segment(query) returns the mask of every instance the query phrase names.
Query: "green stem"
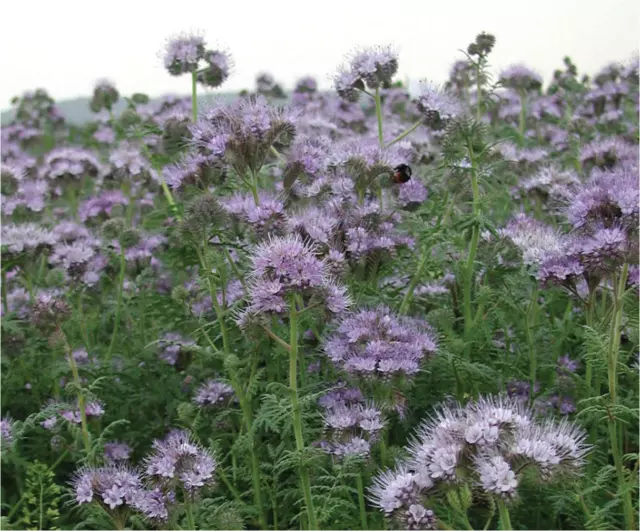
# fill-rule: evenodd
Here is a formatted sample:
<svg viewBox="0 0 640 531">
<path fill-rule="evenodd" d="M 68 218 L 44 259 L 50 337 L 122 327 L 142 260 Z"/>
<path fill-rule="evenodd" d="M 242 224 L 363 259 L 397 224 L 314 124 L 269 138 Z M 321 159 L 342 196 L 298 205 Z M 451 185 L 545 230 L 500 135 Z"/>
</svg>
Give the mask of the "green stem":
<svg viewBox="0 0 640 531">
<path fill-rule="evenodd" d="M 624 294 L 628 272 L 628 263 L 625 262 L 619 280 L 614 273 L 612 279 L 614 294 L 614 306 L 609 340 L 608 357 L 608 375 L 609 391 L 612 405 L 615 406 L 617 402 L 617 370 L 620 342 L 621 323 L 622 319 L 623 307 L 622 295 Z"/>
<path fill-rule="evenodd" d="M 290 355 L 289 378 L 290 392 L 293 415 L 293 425 L 297 452 L 300 454 L 304 451 L 304 441 L 302 431 L 302 425 L 301 410 L 298 397 L 297 369 L 298 355 L 298 312 L 296 308 L 296 304 L 295 297 L 291 297 L 290 300 L 289 318 L 290 322 Z M 311 493 L 309 478 L 307 469 L 301 455 L 300 470 L 301 479 L 307 510 L 309 529 L 313 530 L 318 529 Z"/>
<path fill-rule="evenodd" d="M 479 123 L 482 117 L 482 104 L 481 75 L 480 73 L 481 69 L 480 62 L 480 58 L 476 66 L 476 85 L 477 89 L 476 106 L 476 118 Z"/>
<path fill-rule="evenodd" d="M 247 288 L 242 274 L 240 272 L 229 251 L 226 246 L 222 246 L 225 256 L 233 272 L 241 284 L 246 294 Z"/>
<path fill-rule="evenodd" d="M 384 148 L 383 132 L 382 121 L 382 109 L 381 104 L 380 91 L 379 87 L 376 87 L 375 95 L 374 97 L 375 101 L 376 113 L 378 129 L 378 136 L 379 140 L 380 148 Z"/>
<path fill-rule="evenodd" d="M 356 477 L 360 515 L 362 529 L 367 531 L 368 527 L 366 507 L 363 482 L 361 474 L 357 474 Z"/>
<path fill-rule="evenodd" d="M 479 239 L 479 227 L 475 221 L 472 230 L 472 235 L 468 253 L 465 274 L 463 299 L 465 336 L 468 341 L 473 325 L 472 307 L 471 302 L 473 287 L 473 283 L 475 260 Z M 480 197 L 475 156 L 474 155 L 473 148 L 469 143 L 468 150 L 471 167 L 472 190 L 473 196 L 473 212 L 474 218 L 478 216 L 480 209 Z"/>
<path fill-rule="evenodd" d="M 251 440 L 251 461 L 254 502 L 259 511 L 260 524 L 263 529 L 267 529 L 267 519 L 262 503 L 259 462 L 255 450 L 255 443 L 252 428 L 252 416 L 251 405 L 245 394 L 237 374 L 234 367 L 229 367 L 230 378 L 232 385 L 240 403 L 245 428 Z M 223 350 L 227 358 L 230 354 L 230 345 L 227 328 L 225 322 L 224 313 L 218 301 L 217 296 L 210 274 L 210 270 L 206 258 L 206 240 L 205 243 L 205 248 L 201 251 L 200 247 L 196 245 L 196 250 L 200 260 L 201 266 L 206 277 L 212 303 L 221 332 L 223 344 Z"/>
<path fill-rule="evenodd" d="M 70 367 L 71 368 L 74 382 L 78 389 L 78 402 L 81 418 L 81 425 L 82 437 L 86 455 L 89 455 L 91 448 L 90 444 L 86 410 L 85 397 L 82 388 L 77 365 L 73 357 L 71 348 L 70 347 L 65 336 L 64 341 L 65 349 Z"/>
<path fill-rule="evenodd" d="M 252 169 L 251 174 L 251 179 L 249 184 L 254 200 L 256 206 L 260 206 L 260 202 L 258 192 L 258 179 Z"/>
<path fill-rule="evenodd" d="M 272 145 L 271 147 L 270 145 L 270 152 L 279 159 L 284 162 L 286 162 L 286 158 Z"/>
<path fill-rule="evenodd" d="M 526 94 L 524 90 L 520 90 L 521 104 L 520 114 L 519 119 L 519 133 L 520 141 L 521 145 L 524 145 L 526 124 Z"/>
<path fill-rule="evenodd" d="M 509 512 L 503 500 L 501 499 L 497 499 L 497 505 L 499 510 L 500 520 L 500 525 L 502 530 L 511 530 L 512 528 Z"/>
<path fill-rule="evenodd" d="M 398 312 L 402 315 L 406 314 L 408 308 L 413 296 L 413 293 L 419 281 L 428 258 L 428 253 L 423 250 L 418 266 L 414 275 L 410 283 L 406 293 L 402 301 Z"/>
<path fill-rule="evenodd" d="M 197 82 L 197 71 L 193 71 L 192 74 L 192 116 L 194 124 L 197 120 Z"/>
<path fill-rule="evenodd" d="M 77 303 L 78 307 L 78 311 L 80 319 L 80 326 L 83 339 L 85 344 L 85 348 L 89 351 L 91 351 L 91 347 L 89 343 L 89 338 L 87 330 L 86 321 L 84 313 L 82 297 L 82 292 L 79 288 L 78 293 L 78 299 Z"/>
<path fill-rule="evenodd" d="M 587 301 L 586 324 L 587 328 L 592 328 L 593 326 L 596 292 L 596 287 L 590 290 Z M 585 379 L 587 387 L 591 394 L 591 388 L 593 376 L 593 364 L 591 360 L 587 358 L 586 366 L 586 370 Z"/>
<path fill-rule="evenodd" d="M 614 305 L 610 333 L 610 340 L 608 352 L 608 379 L 611 408 L 615 410 L 617 403 L 617 370 L 623 309 L 623 297 L 626 285 L 629 265 L 625 263 L 619 278 L 614 274 L 612 280 L 614 294 L 613 301 Z M 619 424 L 615 416 L 609 414 L 609 432 L 611 449 L 618 479 L 618 489 L 624 491 L 623 498 L 625 525 L 625 529 L 636 529 L 633 504 L 630 491 L 627 487 L 618 435 Z"/>
<path fill-rule="evenodd" d="M 530 372 L 530 382 L 531 388 L 530 399 L 533 400 L 536 380 L 537 365 L 537 361 L 534 337 L 534 330 L 537 324 L 538 306 L 538 284 L 536 283 L 533 288 L 529 307 L 527 314 L 526 327 L 527 338 L 529 354 Z"/>
<path fill-rule="evenodd" d="M 415 122 L 411 127 L 399 135 L 391 141 L 385 145 L 385 149 L 393 145 L 403 139 L 418 128 L 419 126 L 423 124 L 423 120 L 418 120 L 420 121 Z"/>
<path fill-rule="evenodd" d="M 187 492 L 185 490 L 184 494 L 185 498 L 185 509 L 187 520 L 188 530 L 196 530 L 195 522 L 194 520 L 191 501 L 190 503 Z"/>
<path fill-rule="evenodd" d="M 8 307 L 7 288 L 6 270 L 3 268 L 1 271 L 1 291 L 2 303 L 5 316 L 9 311 Z"/>
<path fill-rule="evenodd" d="M 121 317 L 122 301 L 123 289 L 126 267 L 126 262 L 124 252 L 124 248 L 121 243 L 120 248 L 120 271 L 118 283 L 117 301 L 114 327 L 106 358 L 108 362 L 110 361 L 115 344 L 119 327 Z"/>
</svg>

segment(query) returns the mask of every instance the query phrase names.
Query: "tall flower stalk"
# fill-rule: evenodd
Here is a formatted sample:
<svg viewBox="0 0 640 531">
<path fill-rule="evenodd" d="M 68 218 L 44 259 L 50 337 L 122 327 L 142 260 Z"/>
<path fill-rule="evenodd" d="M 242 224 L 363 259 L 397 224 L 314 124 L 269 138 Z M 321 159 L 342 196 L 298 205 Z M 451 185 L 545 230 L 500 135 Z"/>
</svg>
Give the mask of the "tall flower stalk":
<svg viewBox="0 0 640 531">
<path fill-rule="evenodd" d="M 618 403 L 617 390 L 617 375 L 623 308 L 623 300 L 629 268 L 629 264 L 625 262 L 619 277 L 616 273 L 612 273 L 613 295 L 613 313 L 611 320 L 607 361 L 610 409 L 615 412 Z M 618 435 L 621 425 L 614 413 L 610 412 L 608 418 L 608 427 L 611 449 L 618 479 L 618 487 L 622 490 L 625 524 L 625 529 L 636 529 L 634 509 L 630 491 L 628 487 L 623 465 L 621 443 L 618 439 Z"/>
<path fill-rule="evenodd" d="M 122 305 L 122 300 L 124 288 L 124 283 L 126 268 L 125 250 L 123 245 L 121 243 L 119 256 L 120 260 L 120 266 L 117 289 L 117 295 L 115 319 L 112 334 L 107 353 L 107 360 L 111 360 L 112 355 L 118 334 L 121 317 Z"/>
<path fill-rule="evenodd" d="M 302 454 L 305 449 L 302 427 L 302 420 L 298 392 L 298 317 L 299 313 L 297 307 L 296 295 L 291 295 L 289 303 L 289 322 L 290 332 L 289 365 L 289 381 L 290 393 L 293 416 L 293 426 L 297 451 L 300 455 L 300 474 L 307 512 L 309 529 L 313 530 L 318 529 L 315 511 L 311 494 L 311 489 L 308 472 Z"/>
<path fill-rule="evenodd" d="M 475 258 L 479 241 L 479 226 L 477 222 L 480 212 L 480 196 L 478 180 L 478 172 L 477 163 L 472 144 L 469 142 L 467 147 L 470 164 L 471 179 L 473 199 L 472 200 L 472 210 L 474 221 L 472 228 L 471 239 L 468 248 L 464 279 L 463 294 L 464 324 L 465 336 L 468 341 L 473 325 L 472 299 L 474 279 L 475 263 Z"/>
<path fill-rule="evenodd" d="M 376 86 L 375 93 L 375 103 L 376 115 L 378 131 L 378 136 L 380 148 L 384 148 L 383 126 L 382 117 L 382 108 L 380 92 L 380 88 Z"/>
<path fill-rule="evenodd" d="M 78 408 L 80 413 L 81 423 L 81 430 L 83 443 L 86 456 L 89 456 L 91 449 L 88 426 L 86 408 L 86 401 L 79 374 L 76 362 L 68 342 L 66 336 L 62 330 L 59 330 L 63 337 L 63 342 L 65 353 L 71 369 L 74 383 L 77 389 L 78 399 Z"/>
<path fill-rule="evenodd" d="M 197 77 L 198 73 L 194 70 L 191 74 L 191 92 L 192 114 L 192 119 L 194 123 L 197 121 L 198 108 L 197 105 Z"/>
<path fill-rule="evenodd" d="M 251 404 L 241 383 L 235 367 L 229 364 L 228 368 L 231 384 L 239 401 L 245 430 L 250 437 L 252 480 L 254 499 L 255 504 L 259 511 L 260 527 L 267 528 L 267 519 L 262 502 L 262 491 L 260 477 L 260 466 L 256 451 L 252 427 L 253 414 Z M 224 354 L 228 359 L 231 353 L 228 331 L 225 320 L 225 313 L 218 301 L 217 294 L 211 273 L 211 269 L 206 257 L 206 239 L 203 248 L 196 244 L 196 251 L 199 257 L 202 270 L 205 275 L 217 322 L 220 327 Z M 223 293 L 226 287 L 222 286 Z"/>
</svg>

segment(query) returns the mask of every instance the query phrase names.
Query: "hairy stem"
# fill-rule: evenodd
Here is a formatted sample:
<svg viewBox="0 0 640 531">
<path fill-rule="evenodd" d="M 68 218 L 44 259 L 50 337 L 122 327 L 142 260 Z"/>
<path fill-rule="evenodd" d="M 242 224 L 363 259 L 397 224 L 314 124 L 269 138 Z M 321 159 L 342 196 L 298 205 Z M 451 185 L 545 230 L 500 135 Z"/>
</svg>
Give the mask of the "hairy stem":
<svg viewBox="0 0 640 531">
<path fill-rule="evenodd" d="M 379 140 L 380 148 L 384 148 L 383 132 L 382 119 L 382 109 L 381 104 L 380 91 L 379 87 L 376 87 L 375 95 L 374 97 L 375 101 L 376 113 L 378 129 L 378 136 Z"/>
<path fill-rule="evenodd" d="M 356 477 L 358 496 L 360 515 L 361 525 L 363 530 L 368 530 L 367 515 L 366 506 L 364 494 L 364 487 L 362 478 L 362 474 L 357 474 Z"/>
<path fill-rule="evenodd" d="M 418 120 L 420 121 L 415 122 L 412 126 L 385 145 L 386 149 L 387 148 L 391 146 L 400 141 L 417 129 L 423 122 L 423 120 Z"/>
<path fill-rule="evenodd" d="M 301 410 L 298 395 L 297 369 L 298 361 L 298 313 L 296 305 L 295 297 L 291 297 L 290 302 L 289 318 L 290 322 L 290 348 L 289 352 L 290 356 L 289 379 L 290 392 L 293 415 L 293 425 L 297 452 L 301 455 L 304 450 L 304 442 L 302 430 L 302 425 Z M 318 529 L 312 498 L 308 472 L 306 467 L 300 455 L 301 462 L 300 473 L 307 511 L 309 529 Z"/>
<path fill-rule="evenodd" d="M 402 301 L 398 312 L 402 315 L 406 314 L 407 311 L 412 299 L 414 291 L 419 281 L 428 258 L 428 254 L 423 248 L 421 255 L 419 263 L 415 273 L 409 285 L 406 293 Z"/>
<path fill-rule="evenodd" d="M 530 400 L 533 401 L 536 378 L 537 366 L 537 357 L 534 339 L 534 329 L 536 328 L 538 319 L 538 286 L 537 281 L 532 291 L 531 299 L 529 305 L 526 322 L 526 330 L 529 355 L 530 375 Z"/>
<path fill-rule="evenodd" d="M 610 332 L 608 354 L 608 380 L 611 408 L 615 410 L 617 403 L 617 369 L 619 353 L 623 308 L 623 297 L 626 285 L 629 265 L 625 263 L 619 278 L 614 274 L 612 279 L 613 289 L 613 312 Z M 609 416 L 609 429 L 610 443 L 618 480 L 618 489 L 624 491 L 623 498 L 625 525 L 625 529 L 636 529 L 633 504 L 630 489 L 627 488 L 618 433 L 619 424 L 614 414 Z"/>
<path fill-rule="evenodd" d="M 512 528 L 509 512 L 503 500 L 498 498 L 497 503 L 498 508 L 500 517 L 500 528 L 503 530 L 511 530 Z"/>
<path fill-rule="evenodd" d="M 476 98 L 476 118 L 479 123 L 482 117 L 482 91 L 481 87 L 482 83 L 481 74 L 481 66 L 480 62 L 481 60 L 480 58 L 476 66 L 476 85 L 477 89 Z"/>
<path fill-rule="evenodd" d="M 120 254 L 120 269 L 118 282 L 118 286 L 115 318 L 114 327 L 106 358 L 108 362 L 110 361 L 115 344 L 118 332 L 121 316 L 123 288 L 126 268 L 126 262 L 124 252 L 124 248 L 121 243 Z"/>
<path fill-rule="evenodd" d="M 526 118 L 526 92 L 522 89 L 520 90 L 521 106 L 519 118 L 519 134 L 520 144 L 523 145 L 525 140 Z"/>
<path fill-rule="evenodd" d="M 81 383 L 77 366 L 72 354 L 72 352 L 65 335 L 64 338 L 64 342 L 65 350 L 72 373 L 74 382 L 78 389 L 78 406 L 80 411 L 81 421 L 81 429 L 83 442 L 86 456 L 88 456 L 91 450 L 86 411 L 86 405 L 84 393 L 82 389 Z"/>
<path fill-rule="evenodd" d="M 590 290 L 587 301 L 586 322 L 586 327 L 592 328 L 593 326 L 596 293 L 596 289 L 594 288 Z M 585 380 L 589 392 L 591 392 L 592 381 L 593 377 L 593 364 L 591 360 L 587 358 L 586 367 Z"/>
<path fill-rule="evenodd" d="M 475 222 L 472 229 L 472 234 L 467 255 L 467 260 L 465 273 L 463 298 L 464 314 L 464 322 L 465 336 L 468 341 L 473 325 L 473 320 L 471 299 L 472 299 L 475 260 L 479 239 L 479 227 Z M 480 198 L 476 163 L 473 148 L 469 143 L 468 148 L 469 159 L 471 164 L 472 194 L 473 192 L 473 215 L 477 217 L 480 211 Z"/>
<path fill-rule="evenodd" d="M 192 98 L 192 117 L 194 124 L 197 120 L 197 81 L 197 71 L 194 70 L 192 73 L 192 88 L 191 92 Z"/>
<path fill-rule="evenodd" d="M 195 522 L 194 520 L 192 506 L 188 493 L 184 490 L 185 504 L 185 510 L 187 521 L 187 529 L 192 530 L 196 530 Z"/>
<path fill-rule="evenodd" d="M 262 528 L 267 528 L 267 519 L 263 508 L 261 492 L 260 471 L 259 463 L 255 449 L 255 443 L 252 428 L 252 412 L 250 400 L 247 398 L 236 371 L 234 367 L 229 366 L 229 371 L 231 383 L 235 393 L 240 403 L 243 419 L 244 426 L 251 440 L 251 455 L 252 481 L 254 498 L 254 502 L 259 512 L 260 524 Z M 227 357 L 230 355 L 230 344 L 223 310 L 220 305 L 217 298 L 217 294 L 210 275 L 210 269 L 206 259 L 206 240 L 203 251 L 196 245 L 197 254 L 198 254 L 202 268 L 206 277 L 210 295 L 218 323 L 221 330 L 223 345 L 223 351 Z"/>
<path fill-rule="evenodd" d="M 3 309 L 6 316 L 9 310 L 8 308 L 7 289 L 6 281 L 7 283 L 6 274 L 6 270 L 3 268 L 1 271 L 1 293 Z"/>
</svg>

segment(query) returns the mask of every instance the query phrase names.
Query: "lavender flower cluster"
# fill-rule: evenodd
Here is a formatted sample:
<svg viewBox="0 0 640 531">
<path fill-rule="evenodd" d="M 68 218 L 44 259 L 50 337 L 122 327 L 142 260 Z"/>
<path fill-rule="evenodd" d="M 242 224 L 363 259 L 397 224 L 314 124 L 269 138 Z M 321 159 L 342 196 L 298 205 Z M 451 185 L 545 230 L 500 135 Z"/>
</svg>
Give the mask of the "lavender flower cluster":
<svg viewBox="0 0 640 531">
<path fill-rule="evenodd" d="M 328 392 L 319 399 L 319 404 L 323 411 L 324 424 L 326 439 L 320 442 L 320 446 L 328 453 L 340 458 L 356 456 L 363 458 L 369 455 L 373 444 L 377 441 L 380 433 L 386 424 L 382 411 L 373 404 L 366 402 L 360 390 L 356 388 L 348 388 L 343 386 Z"/>
<path fill-rule="evenodd" d="M 416 318 L 401 317 L 393 314 L 388 308 L 379 307 L 371 310 L 363 310 L 345 317 L 340 323 L 336 331 L 326 339 L 323 349 L 326 355 L 339 368 L 354 376 L 368 379 L 373 378 L 387 379 L 396 376 L 412 377 L 417 374 L 423 361 L 434 354 L 437 348 L 436 334 L 427 322 Z"/>
<path fill-rule="evenodd" d="M 382 473 L 375 480 L 370 492 L 370 500 L 387 516 L 405 522 L 415 511 L 414 505 L 429 507 L 429 497 L 437 496 L 440 489 L 458 483 L 466 483 L 491 495 L 509 502 L 517 497 L 519 485 L 525 480 L 523 472 L 526 467 L 534 467 L 543 481 L 557 481 L 562 475 L 579 473 L 590 447 L 585 442 L 586 434 L 576 425 L 565 420 L 558 423 L 550 420 L 539 422 L 534 420 L 532 412 L 519 402 L 499 397 L 486 397 L 462 406 L 456 403 L 442 406 L 417 430 L 415 438 L 408 448 L 409 457 L 398 465 L 395 470 Z"/>
</svg>

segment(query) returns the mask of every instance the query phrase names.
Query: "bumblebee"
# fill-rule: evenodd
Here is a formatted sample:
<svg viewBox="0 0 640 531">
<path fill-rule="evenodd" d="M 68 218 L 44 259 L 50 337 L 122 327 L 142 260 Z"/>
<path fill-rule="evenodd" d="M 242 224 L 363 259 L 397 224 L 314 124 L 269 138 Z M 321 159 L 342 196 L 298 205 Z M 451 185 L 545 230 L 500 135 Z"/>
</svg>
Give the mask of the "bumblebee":
<svg viewBox="0 0 640 531">
<path fill-rule="evenodd" d="M 394 168 L 393 180 L 395 183 L 402 184 L 407 182 L 411 179 L 412 173 L 411 167 L 406 164 L 400 164 Z"/>
</svg>

